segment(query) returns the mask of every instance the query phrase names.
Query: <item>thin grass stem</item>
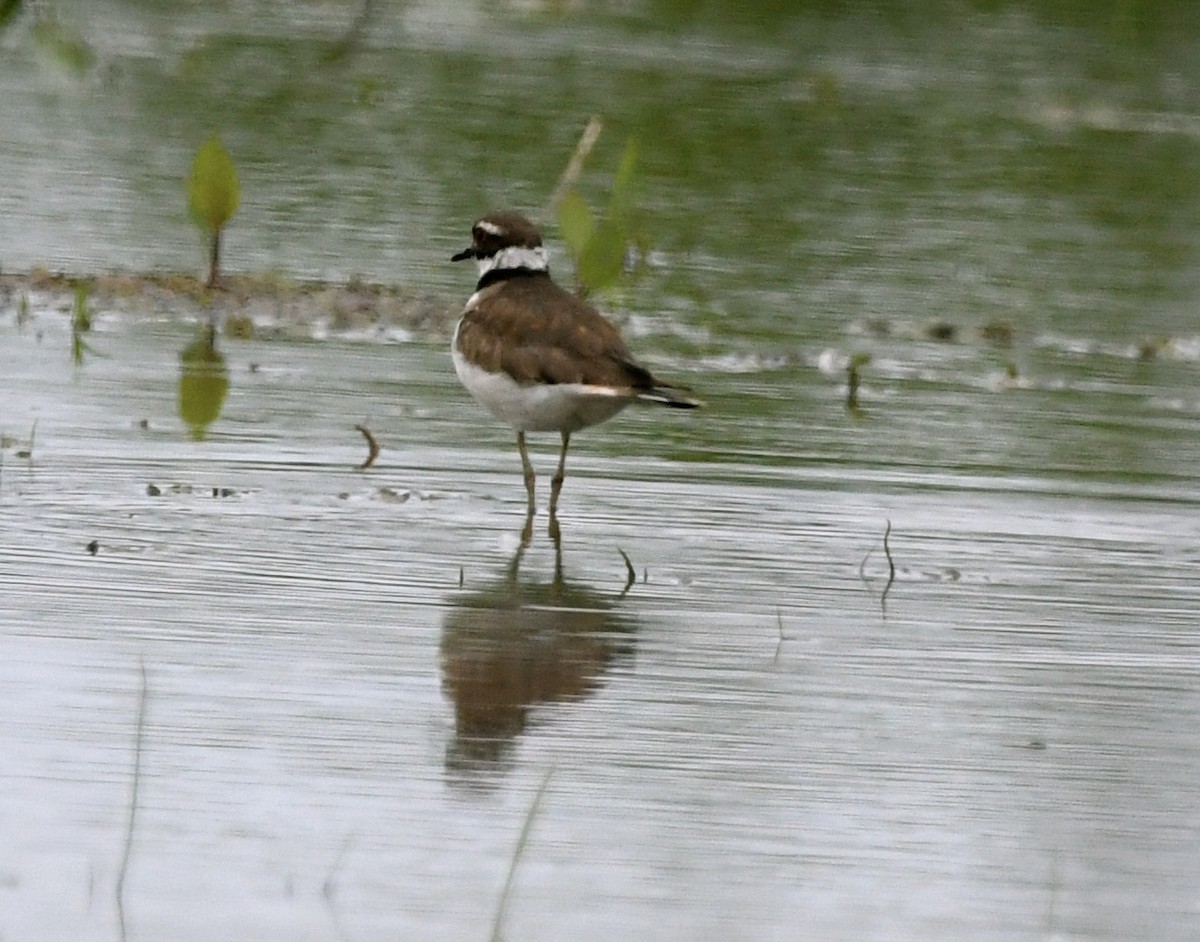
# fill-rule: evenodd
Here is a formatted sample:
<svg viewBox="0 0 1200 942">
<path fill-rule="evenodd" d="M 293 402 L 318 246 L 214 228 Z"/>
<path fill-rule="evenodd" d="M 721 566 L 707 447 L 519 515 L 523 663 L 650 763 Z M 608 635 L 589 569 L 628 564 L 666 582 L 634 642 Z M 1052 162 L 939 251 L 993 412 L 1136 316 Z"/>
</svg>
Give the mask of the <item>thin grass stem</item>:
<svg viewBox="0 0 1200 942">
<path fill-rule="evenodd" d="M 554 772 L 553 765 L 546 773 L 540 784 L 527 813 L 510 861 L 507 877 L 497 905 L 490 937 L 491 942 L 501 942 L 507 907 L 510 899 L 518 865 L 528 844 L 531 833 L 543 799 Z"/>
</svg>

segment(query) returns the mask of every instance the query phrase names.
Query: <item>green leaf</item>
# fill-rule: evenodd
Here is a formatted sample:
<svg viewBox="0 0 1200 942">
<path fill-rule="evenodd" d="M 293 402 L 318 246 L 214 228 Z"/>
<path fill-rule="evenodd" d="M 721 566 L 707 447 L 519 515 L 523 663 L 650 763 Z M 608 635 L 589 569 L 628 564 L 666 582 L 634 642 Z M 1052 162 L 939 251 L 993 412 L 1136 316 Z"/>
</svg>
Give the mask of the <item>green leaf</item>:
<svg viewBox="0 0 1200 942">
<path fill-rule="evenodd" d="M 190 213 L 197 226 L 209 233 L 214 233 L 221 229 L 236 212 L 240 201 L 240 192 L 236 169 L 228 152 L 218 137 L 213 135 L 196 151 L 188 181 L 188 200 Z"/>
<path fill-rule="evenodd" d="M 22 0 L 0 0 L 0 29 L 8 25 L 20 11 L 22 4 Z"/>
<path fill-rule="evenodd" d="M 593 232 L 595 223 L 592 213 L 585 200 L 577 191 L 572 190 L 564 197 L 559 206 L 558 219 L 560 234 L 575 259 L 580 259 Z"/>
<path fill-rule="evenodd" d="M 632 136 L 628 141 L 615 174 L 607 206 L 600 221 L 577 190 L 571 190 L 561 201 L 558 212 L 560 233 L 575 260 L 577 283 L 589 292 L 603 290 L 615 284 L 623 274 L 626 251 L 631 244 L 640 244 L 645 241 L 637 230 L 635 201 L 637 161 L 639 154 L 639 141 Z"/>
<path fill-rule="evenodd" d="M 603 290 L 616 282 L 622 273 L 626 243 L 626 239 L 622 228 L 611 219 L 606 219 L 596 228 L 579 259 L 577 271 L 579 281 L 591 291 Z"/>
<path fill-rule="evenodd" d="M 87 71 L 95 64 L 95 54 L 90 46 L 76 33 L 63 25 L 52 16 L 42 16 L 35 21 L 32 31 L 34 42 L 56 62 L 69 71 L 79 75 Z"/>
</svg>

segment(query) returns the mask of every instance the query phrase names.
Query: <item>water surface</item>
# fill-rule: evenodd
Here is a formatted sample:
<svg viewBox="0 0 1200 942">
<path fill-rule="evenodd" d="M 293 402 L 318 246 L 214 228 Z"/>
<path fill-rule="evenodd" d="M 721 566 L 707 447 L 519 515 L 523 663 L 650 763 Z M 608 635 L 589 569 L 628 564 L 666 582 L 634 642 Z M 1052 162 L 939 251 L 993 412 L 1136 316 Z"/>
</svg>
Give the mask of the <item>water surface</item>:
<svg viewBox="0 0 1200 942">
<path fill-rule="evenodd" d="M 197 441 L 177 415 L 181 354 L 199 330 L 195 306 L 96 297 L 89 353 L 72 363 L 68 295 L 9 284 L 0 298 L 0 694 L 4 700 L 0 872 L 0 934 L 25 939 L 119 937 L 114 895 L 128 819 L 141 665 L 150 684 L 125 913 L 128 938 L 487 938 L 532 796 L 546 783 L 506 909 L 507 939 L 1192 939 L 1200 922 L 1198 491 L 1195 41 L 1171 22 L 1077 24 L 1010 5 L 986 14 L 956 7 L 929 21 L 807 12 L 765 27 L 737 19 L 682 21 L 664 7 L 618 19 L 582 10 L 555 17 L 445 3 L 380 14 L 358 52 L 335 70 L 313 66 L 346 25 L 346 6 L 314 3 L 292 18 L 136 6 L 61 6 L 98 51 L 95 69 L 66 74 L 12 26 L 0 64 L 10 130 L 1 144 L 0 251 L 4 268 L 200 270 L 179 187 L 193 146 L 218 128 L 242 170 L 245 200 L 228 238 L 229 270 L 409 284 L 452 307 L 471 290 L 470 273 L 446 263 L 482 208 L 542 205 L 590 113 L 608 117 L 584 187 L 598 200 L 628 134 L 643 138 L 642 208 L 654 249 L 649 270 L 603 300 L 652 367 L 695 386 L 708 408 L 685 416 L 637 409 L 575 438 L 562 505 L 561 579 L 544 513 L 514 573 L 525 500 L 514 443 L 457 388 L 437 318 L 410 332 L 290 323 L 287 305 L 253 304 L 257 339 L 218 338 L 230 386 L 219 417 Z M 846 365 L 865 353 L 859 411 L 846 409 Z M 369 427 L 383 448 L 371 469 L 356 423 Z M 535 463 L 548 475 L 556 442 L 538 439 Z M 555 240 L 555 272 L 571 270 Z"/>
</svg>

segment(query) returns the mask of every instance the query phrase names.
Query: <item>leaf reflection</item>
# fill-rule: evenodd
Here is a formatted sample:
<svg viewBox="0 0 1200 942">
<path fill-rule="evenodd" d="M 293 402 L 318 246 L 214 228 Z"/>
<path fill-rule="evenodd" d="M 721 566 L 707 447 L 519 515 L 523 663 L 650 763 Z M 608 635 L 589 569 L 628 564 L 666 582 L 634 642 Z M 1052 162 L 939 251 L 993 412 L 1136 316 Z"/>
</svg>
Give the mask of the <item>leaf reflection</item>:
<svg viewBox="0 0 1200 942">
<path fill-rule="evenodd" d="M 216 331 L 214 325 L 209 324 L 202 329 L 200 335 L 182 351 L 178 406 L 180 417 L 189 428 L 192 438 L 198 441 L 205 439 L 208 428 L 220 415 L 229 387 L 228 373 L 224 355 L 216 349 Z"/>
</svg>

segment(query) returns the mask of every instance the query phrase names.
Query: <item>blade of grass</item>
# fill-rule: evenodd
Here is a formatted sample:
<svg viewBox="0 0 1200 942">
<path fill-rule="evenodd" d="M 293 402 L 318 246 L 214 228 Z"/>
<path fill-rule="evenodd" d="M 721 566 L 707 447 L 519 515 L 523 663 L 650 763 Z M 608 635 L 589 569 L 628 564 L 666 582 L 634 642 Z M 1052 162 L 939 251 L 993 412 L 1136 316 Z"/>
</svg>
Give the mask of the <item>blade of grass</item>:
<svg viewBox="0 0 1200 942">
<path fill-rule="evenodd" d="M 547 771 L 540 784 L 527 813 L 510 862 L 507 877 L 497 907 L 490 937 L 491 942 L 501 942 L 502 930 L 518 864 L 527 846 L 534 822 L 540 809 L 543 798 L 554 772 L 552 765 Z"/>
<path fill-rule="evenodd" d="M 889 576 L 880 598 L 881 612 L 886 618 L 886 603 L 888 594 L 895 580 L 896 571 L 889 544 L 889 539 L 892 527 L 890 519 L 887 519 L 883 540 L 883 546 L 889 569 Z"/>
<path fill-rule="evenodd" d="M 120 936 L 123 941 L 126 937 L 125 902 L 125 885 L 132 853 L 139 797 L 145 720 L 148 697 L 148 680 L 144 661 L 140 665 L 141 684 L 134 742 L 132 778 L 123 853 L 118 872 L 115 890 Z"/>
<path fill-rule="evenodd" d="M 552 218 L 556 214 L 559 204 L 581 175 L 584 162 L 595 144 L 603 128 L 603 120 L 598 116 L 593 116 L 585 128 L 574 152 L 568 163 L 543 212 L 544 218 Z"/>
</svg>

